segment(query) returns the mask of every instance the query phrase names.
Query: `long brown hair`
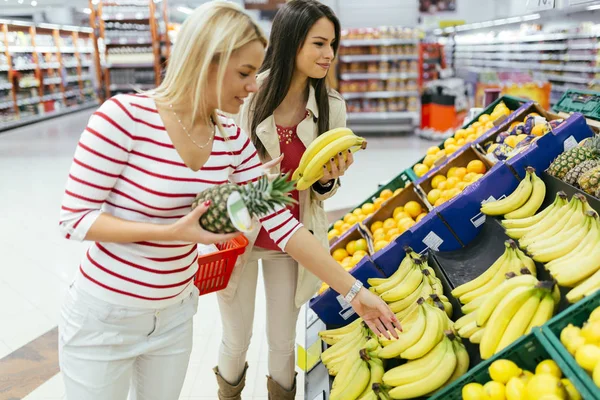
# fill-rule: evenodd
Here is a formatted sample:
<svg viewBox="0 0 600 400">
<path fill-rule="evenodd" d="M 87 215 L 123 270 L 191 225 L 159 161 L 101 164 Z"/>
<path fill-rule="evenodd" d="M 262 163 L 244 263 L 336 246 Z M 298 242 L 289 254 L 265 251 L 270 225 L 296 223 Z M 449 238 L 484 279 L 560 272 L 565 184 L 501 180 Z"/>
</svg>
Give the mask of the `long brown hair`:
<svg viewBox="0 0 600 400">
<path fill-rule="evenodd" d="M 249 108 L 250 112 L 250 133 L 252 141 L 262 159 L 266 156 L 266 149 L 256 135 L 256 129 L 258 125 L 272 114 L 285 98 L 290 87 L 295 67 L 296 56 L 301 48 L 311 27 L 320 19 L 324 17 L 328 19 L 333 23 L 335 30 L 335 38 L 332 45 L 336 56 L 339 47 L 340 29 L 339 21 L 331 9 L 318 1 L 312 0 L 292 0 L 279 9 L 273 21 L 269 42 L 264 62 L 259 72 L 270 71 L 260 85 L 258 92 L 253 97 Z M 318 79 L 309 78 L 309 83 L 314 89 L 319 114 L 318 121 L 318 135 L 329 130 L 329 93 L 326 82 L 326 78 Z"/>
</svg>

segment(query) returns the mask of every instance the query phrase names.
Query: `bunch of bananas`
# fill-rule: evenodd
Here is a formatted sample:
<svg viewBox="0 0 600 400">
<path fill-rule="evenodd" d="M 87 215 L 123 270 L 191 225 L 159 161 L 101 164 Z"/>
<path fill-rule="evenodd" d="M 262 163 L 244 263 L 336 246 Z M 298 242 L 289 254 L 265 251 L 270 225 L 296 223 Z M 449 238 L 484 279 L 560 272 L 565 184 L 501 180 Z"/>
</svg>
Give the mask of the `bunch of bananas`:
<svg viewBox="0 0 600 400">
<path fill-rule="evenodd" d="M 567 299 L 571 302 L 576 302 L 600 289 L 600 246 L 596 246 L 600 238 L 600 220 L 597 213 L 592 209 L 583 195 L 577 193 L 567 203 L 567 195 L 563 192 L 558 192 L 553 203 L 536 215 L 522 219 L 506 219 L 501 222 L 506 230 L 507 235 L 519 241 L 519 246 L 532 256 L 534 260 L 545 263 L 546 268 L 557 282 L 562 286 L 574 288 L 567 294 Z"/>
<path fill-rule="evenodd" d="M 571 382 L 567 379 L 562 377 L 562 372 L 554 360 L 549 359 L 541 361 L 535 368 L 535 373 L 522 369 L 511 360 L 500 359 L 493 362 L 488 369 L 489 374 L 492 380 L 483 384 L 475 382 L 462 386 L 462 400 L 498 399 L 502 400 L 582 400 L 581 396 Z"/>
<path fill-rule="evenodd" d="M 580 327 L 570 324 L 561 331 L 560 340 L 575 360 L 587 373 L 591 375 L 596 386 L 600 387 L 600 307 L 596 307 L 592 312 L 586 322 Z"/>
<path fill-rule="evenodd" d="M 409 247 L 405 248 L 406 255 L 396 271 L 388 278 L 374 278 L 368 279 L 371 291 L 379 295 L 390 307 L 393 312 L 400 318 L 406 315 L 410 311 L 410 307 L 414 305 L 418 298 L 422 297 L 427 298 L 431 295 L 437 295 L 444 309 L 450 318 L 453 312 L 452 305 L 449 300 L 443 293 L 443 288 L 440 280 L 436 275 L 434 271 L 428 264 L 426 256 L 421 257 Z"/>
<path fill-rule="evenodd" d="M 291 178 L 296 181 L 296 188 L 299 190 L 305 190 L 324 176 L 324 169 L 332 158 L 336 158 L 341 152 L 346 160 L 349 149 L 352 153 L 366 148 L 367 142 L 364 138 L 357 136 L 349 129 L 344 127 L 330 130 L 318 136 L 306 149 L 301 159 L 298 167 Z"/>
<path fill-rule="evenodd" d="M 451 330 L 443 332 L 441 339 L 429 352 L 417 359 L 411 360 L 404 364 L 386 371 L 383 377 L 383 384 L 375 384 L 373 389 L 381 398 L 402 399 L 410 399 L 432 394 L 446 386 L 466 373 L 469 367 L 469 356 L 464 346 Z"/>
<path fill-rule="evenodd" d="M 546 188 L 545 184 L 535 173 L 535 169 L 531 167 L 527 167 L 525 177 L 511 194 L 504 198 L 496 201 L 492 201 L 484 203 L 481 208 L 482 213 L 493 216 L 503 215 L 507 218 L 514 219 L 519 219 L 533 216 L 541 206 L 544 200 L 546 192 Z"/>
</svg>

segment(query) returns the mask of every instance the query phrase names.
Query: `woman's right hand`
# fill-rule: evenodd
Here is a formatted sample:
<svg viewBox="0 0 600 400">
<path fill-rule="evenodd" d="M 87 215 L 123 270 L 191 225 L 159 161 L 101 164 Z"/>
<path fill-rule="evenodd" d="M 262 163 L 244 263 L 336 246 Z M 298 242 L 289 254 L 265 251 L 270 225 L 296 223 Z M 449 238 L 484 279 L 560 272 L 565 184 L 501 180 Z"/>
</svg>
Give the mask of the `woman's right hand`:
<svg viewBox="0 0 600 400">
<path fill-rule="evenodd" d="M 226 242 L 242 234 L 239 232 L 227 234 L 216 234 L 203 229 L 199 222 L 200 217 L 207 211 L 210 206 L 210 201 L 207 202 L 200 204 L 187 215 L 181 218 L 173 224 L 168 226 L 168 235 L 170 239 L 169 240 L 204 244 L 206 245 L 210 244 Z"/>
<path fill-rule="evenodd" d="M 390 333 L 394 338 L 398 338 L 396 330 L 402 331 L 401 325 L 396 316 L 385 302 L 378 296 L 363 287 L 360 290 L 351 302 L 352 307 L 374 333 L 379 336 L 383 336 L 390 340 Z"/>
</svg>

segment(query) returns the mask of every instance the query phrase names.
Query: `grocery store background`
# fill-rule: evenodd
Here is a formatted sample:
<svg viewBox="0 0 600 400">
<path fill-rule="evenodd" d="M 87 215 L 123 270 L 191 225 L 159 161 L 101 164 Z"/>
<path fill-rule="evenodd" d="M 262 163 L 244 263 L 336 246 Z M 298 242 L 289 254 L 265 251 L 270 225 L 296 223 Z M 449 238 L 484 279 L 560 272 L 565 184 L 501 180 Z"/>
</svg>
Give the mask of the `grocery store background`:
<svg viewBox="0 0 600 400">
<path fill-rule="evenodd" d="M 57 230 L 58 211 L 71 159 L 79 136 L 92 112 L 104 99 L 116 93 L 151 87 L 160 80 L 161 66 L 168 57 L 171 43 L 177 39 L 177 28 L 193 8 L 205 2 L 196 0 L 120 0 L 101 3 L 97 0 L 0 0 L 0 225 L 0 382 L 0 399 L 64 399 L 56 352 L 56 327 L 61 301 L 87 245 L 63 240 Z M 337 14 L 345 31 L 338 64 L 329 77 L 348 102 L 348 126 L 369 139 L 368 150 L 358 153 L 336 196 L 324 204 L 333 221 L 424 155 L 427 148 L 437 144 L 459 127 L 472 108 L 485 105 L 484 89 L 494 89 L 502 81 L 503 90 L 536 100 L 548 110 L 567 89 L 599 89 L 599 62 L 600 2 L 581 0 L 446 0 L 441 10 L 430 7 L 432 0 L 325 0 Z M 195 324 L 194 349 L 181 399 L 216 399 L 216 383 L 211 369 L 216 362 L 221 330 L 215 295 L 202 296 Z M 264 292 L 259 289 L 254 337 L 249 354 L 250 371 L 243 399 L 266 399 L 267 349 L 265 334 Z M 454 100 L 436 123 L 423 119 L 421 93 L 446 93 Z M 239 1 L 269 32 L 270 22 L 279 1 Z M 298 324 L 298 345 L 307 344 L 304 326 L 310 313 L 305 309 Z M 304 398 L 304 379 L 299 367 L 298 398 Z"/>
</svg>

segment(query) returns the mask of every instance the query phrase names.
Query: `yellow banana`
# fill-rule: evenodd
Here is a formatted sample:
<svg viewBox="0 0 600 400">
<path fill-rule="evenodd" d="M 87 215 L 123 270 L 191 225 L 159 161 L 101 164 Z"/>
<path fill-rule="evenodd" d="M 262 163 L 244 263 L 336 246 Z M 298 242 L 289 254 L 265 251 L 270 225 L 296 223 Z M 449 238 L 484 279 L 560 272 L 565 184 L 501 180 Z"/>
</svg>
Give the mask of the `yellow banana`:
<svg viewBox="0 0 600 400">
<path fill-rule="evenodd" d="M 544 294 L 542 291 L 538 290 L 527 300 L 515 314 L 509 323 L 496 349 L 496 353 L 502 350 L 522 336 L 529 325 L 539 305 Z"/>
<path fill-rule="evenodd" d="M 454 352 L 456 356 L 457 360 L 457 364 L 452 376 L 448 380 L 443 386 L 446 386 L 453 382 L 464 375 L 468 371 L 470 364 L 470 358 L 468 353 L 464 345 L 458 340 L 453 340 L 452 343 Z"/>
<path fill-rule="evenodd" d="M 593 293 L 600 288 L 600 269 L 592 275 L 580 283 L 574 288 L 569 291 L 566 296 L 567 300 L 571 303 L 574 303 L 580 300 L 584 297 L 589 295 Z"/>
<path fill-rule="evenodd" d="M 368 371 L 368 367 L 361 358 L 360 355 L 357 358 L 355 355 L 351 355 L 346 362 L 344 366 L 340 372 L 336 377 L 332 385 L 332 389 L 330 393 L 330 399 L 335 398 L 342 399 L 342 397 L 339 397 L 352 383 L 356 375 L 364 364 Z M 357 395 L 361 393 L 358 391 Z M 367 384 L 365 381 L 365 386 Z M 368 383 L 368 377 L 367 380 Z"/>
<path fill-rule="evenodd" d="M 501 221 L 501 223 L 505 229 L 529 228 L 539 222 L 544 218 L 550 213 L 566 204 L 567 200 L 567 195 L 563 192 L 557 192 L 554 202 L 539 213 L 534 215 L 530 217 L 519 219 L 505 219 Z"/>
<path fill-rule="evenodd" d="M 412 293 L 403 299 L 388 304 L 393 313 L 398 313 L 404 310 L 409 307 L 417 301 L 419 297 L 427 297 L 433 292 L 428 282 L 424 278 L 421 283 L 413 293 Z"/>
<path fill-rule="evenodd" d="M 574 287 L 577 283 L 586 279 L 594 274 L 600 267 L 600 246 L 597 246 L 592 252 L 591 254 L 583 255 L 578 261 L 575 268 L 564 268 L 557 271 L 551 271 L 552 275 L 561 286 Z"/>
<path fill-rule="evenodd" d="M 372 399 L 377 400 L 377 397 L 372 390 L 373 384 L 381 384 L 383 381 L 383 376 L 385 372 L 382 360 L 375 358 L 370 357 L 368 361 L 370 373 L 370 379 L 368 385 L 358 398 L 360 400 L 367 400 Z"/>
<path fill-rule="evenodd" d="M 521 262 L 527 269 L 531 275 L 536 276 L 537 276 L 537 268 L 534 261 L 529 257 L 520 249 L 518 247 L 514 249 L 517 256 Z"/>
<path fill-rule="evenodd" d="M 557 223 L 563 222 L 560 226 L 564 226 L 564 220 L 564 216 L 571 213 L 576 206 L 576 201 L 574 196 L 569 203 L 559 209 L 554 213 L 552 213 L 547 217 L 534 226 L 535 227 L 520 238 L 519 243 L 522 248 L 526 248 L 532 241 L 541 236 L 546 232 L 559 224 Z"/>
<path fill-rule="evenodd" d="M 368 363 L 361 357 L 358 369 L 352 375 L 352 379 L 338 392 L 331 391 L 330 400 L 356 400 L 366 388 L 370 379 L 370 372 Z"/>
<path fill-rule="evenodd" d="M 482 274 L 476 278 L 468 282 L 457 287 L 450 292 L 455 298 L 459 298 L 467 293 L 477 289 L 482 286 L 486 283 L 490 281 L 498 272 L 506 261 L 509 256 L 508 245 L 505 243 L 506 248 L 504 253 Z"/>
<path fill-rule="evenodd" d="M 401 283 L 409 272 L 411 272 L 415 267 L 414 261 L 411 256 L 407 256 L 401 261 L 400 265 L 396 271 L 383 283 L 379 285 L 375 286 L 375 292 L 380 294 L 385 292 L 395 287 Z M 367 283 L 371 284 L 370 279 Z"/>
<path fill-rule="evenodd" d="M 405 350 L 416 343 L 422 338 L 427 327 L 428 322 L 423 299 L 419 299 L 420 305 L 416 311 L 418 314 L 418 318 L 410 327 L 410 329 L 406 330 L 399 334 L 399 338 L 394 340 L 378 352 L 377 357 L 384 359 L 394 358 L 399 356 Z"/>
<path fill-rule="evenodd" d="M 334 360 L 342 358 L 347 355 L 347 352 L 351 349 L 357 348 L 358 346 L 362 346 L 361 344 L 362 342 L 366 343 L 365 336 L 361 329 L 361 332 L 355 335 L 350 335 L 346 338 L 342 339 L 341 341 L 325 350 L 321 355 L 321 360 L 326 366 Z"/>
<path fill-rule="evenodd" d="M 559 258 L 569 253 L 576 248 L 587 235 L 592 226 L 593 216 L 586 216 L 586 219 L 583 225 L 574 227 L 569 230 L 568 233 L 562 234 L 558 237 L 563 241 L 549 247 L 539 250 L 534 249 L 528 250 L 532 254 L 535 261 L 541 262 L 545 263 Z"/>
<path fill-rule="evenodd" d="M 473 335 L 484 328 L 482 327 L 477 326 L 476 322 L 474 321 L 473 321 L 466 324 L 461 328 L 458 331 L 458 335 L 463 338 L 469 339 Z"/>
<path fill-rule="evenodd" d="M 482 359 L 487 359 L 494 355 L 498 345 L 511 319 L 519 309 L 537 289 L 533 287 L 517 287 L 507 294 L 497 306 L 487 322 L 480 346 L 480 354 Z"/>
<path fill-rule="evenodd" d="M 527 171 L 525 178 L 521 181 L 515 191 L 505 198 L 500 200 L 487 202 L 482 205 L 481 210 L 482 213 L 493 216 L 506 214 L 519 208 L 525 204 L 531 195 L 533 187 L 531 179 L 531 172 Z"/>
<path fill-rule="evenodd" d="M 466 304 L 461 307 L 461 311 L 465 314 L 467 314 L 474 313 L 481 305 L 485 300 L 487 298 L 487 294 L 478 297 L 474 300 Z"/>
<path fill-rule="evenodd" d="M 301 177 L 304 170 L 312 159 L 326 146 L 332 142 L 346 136 L 354 135 L 354 133 L 349 129 L 345 127 L 335 128 L 323 133 L 310 143 L 304 152 L 299 163 L 298 167 L 294 172 L 291 179 L 296 181 Z"/>
<path fill-rule="evenodd" d="M 327 344 L 332 345 L 340 341 L 346 335 L 361 329 L 362 321 L 361 317 L 357 319 L 345 326 L 335 329 L 325 330 L 318 333 L 319 337 Z"/>
<path fill-rule="evenodd" d="M 427 303 L 425 303 L 424 312 L 425 310 L 426 324 L 426 333 L 415 343 L 400 354 L 400 357 L 405 359 L 412 360 L 422 357 L 434 347 L 444 336 L 443 331 L 443 327 L 446 322 L 442 319 L 443 312 L 438 313 L 435 308 Z"/>
<path fill-rule="evenodd" d="M 541 326 L 545 323 L 552 318 L 555 308 L 555 303 L 552 294 L 546 294 L 542 299 L 534 315 L 525 331 L 525 335 L 529 333 L 534 327 Z"/>
<path fill-rule="evenodd" d="M 481 329 L 474 333 L 469 337 L 469 341 L 474 344 L 480 344 L 483 336 L 485 333 L 485 327 L 482 327 Z"/>
<path fill-rule="evenodd" d="M 414 268 L 405 278 L 400 284 L 393 288 L 381 294 L 381 298 L 386 302 L 389 303 L 401 300 L 405 298 L 415 291 L 420 284 L 424 278 L 423 272 L 419 268 Z"/>
<path fill-rule="evenodd" d="M 477 317 L 477 313 L 473 312 L 465 315 L 456 320 L 454 324 L 454 328 L 458 331 L 459 330 L 468 324 L 472 322 L 476 322 Z"/>
<path fill-rule="evenodd" d="M 362 148 L 366 148 L 366 139 L 353 135 L 340 138 L 330 143 L 320 150 L 309 162 L 305 169 L 300 173 L 301 177 L 298 181 L 296 186 L 298 190 L 304 190 L 308 188 L 322 177 L 324 173 L 324 168 L 331 158 L 336 156 L 339 153 L 344 153 L 348 150 L 354 152 Z"/>
<path fill-rule="evenodd" d="M 599 220 L 595 218 L 595 223 L 593 223 L 591 228 L 588 234 L 576 248 L 564 256 L 545 264 L 546 269 L 551 272 L 556 267 L 565 262 L 570 265 L 574 262 L 573 258 L 575 257 L 579 258 L 583 254 L 587 254 L 591 252 L 596 246 L 600 238 L 600 229 Z"/>
<path fill-rule="evenodd" d="M 534 169 L 528 166 L 527 170 L 531 172 L 532 192 L 527 202 L 515 210 L 505 214 L 505 218 L 510 219 L 520 219 L 533 216 L 541 206 L 545 198 L 546 190 L 546 185 L 535 173 Z"/>
</svg>

